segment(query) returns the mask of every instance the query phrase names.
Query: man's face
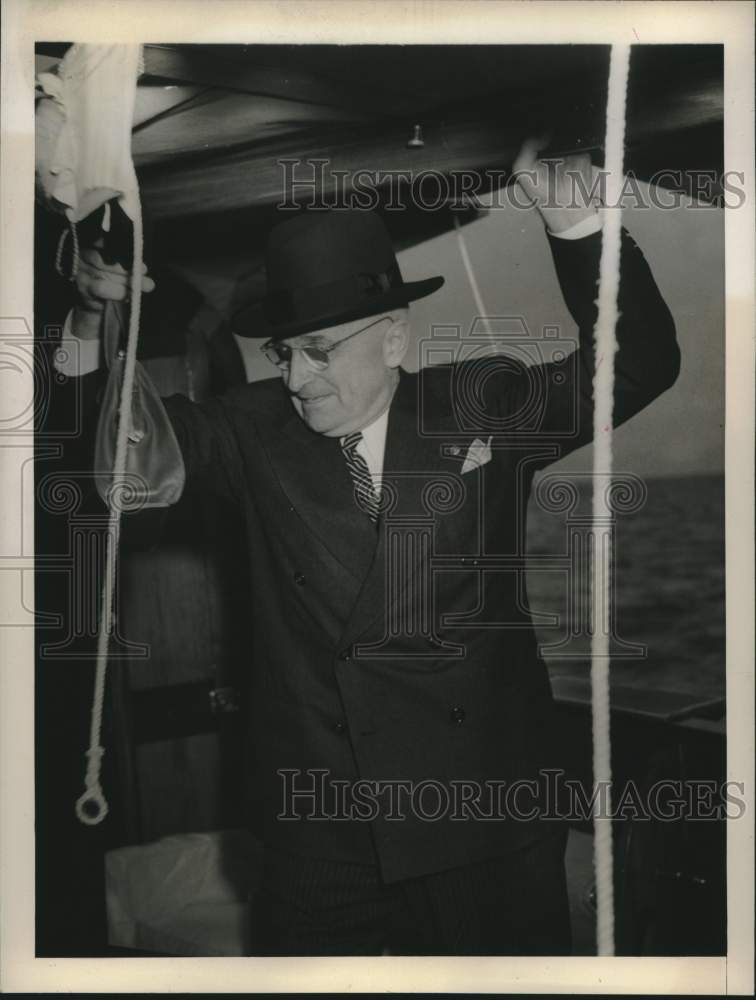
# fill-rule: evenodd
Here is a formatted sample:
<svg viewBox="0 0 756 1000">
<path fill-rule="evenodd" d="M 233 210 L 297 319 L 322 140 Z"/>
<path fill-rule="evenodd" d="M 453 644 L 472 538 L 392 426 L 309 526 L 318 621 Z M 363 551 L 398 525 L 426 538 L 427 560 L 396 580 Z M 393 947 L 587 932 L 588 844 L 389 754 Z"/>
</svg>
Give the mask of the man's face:
<svg viewBox="0 0 756 1000">
<path fill-rule="evenodd" d="M 327 353 L 328 365 L 323 371 L 315 370 L 300 350 L 293 350 L 289 367 L 282 370 L 282 376 L 296 410 L 311 429 L 328 436 L 341 436 L 366 426 L 379 416 L 389 404 L 397 381 L 397 369 L 406 350 L 407 334 L 406 313 L 400 310 L 392 315 L 372 316 L 286 340 L 291 348 L 312 347 L 324 349 L 335 347 Z M 345 340 L 360 329 L 365 331 Z"/>
</svg>

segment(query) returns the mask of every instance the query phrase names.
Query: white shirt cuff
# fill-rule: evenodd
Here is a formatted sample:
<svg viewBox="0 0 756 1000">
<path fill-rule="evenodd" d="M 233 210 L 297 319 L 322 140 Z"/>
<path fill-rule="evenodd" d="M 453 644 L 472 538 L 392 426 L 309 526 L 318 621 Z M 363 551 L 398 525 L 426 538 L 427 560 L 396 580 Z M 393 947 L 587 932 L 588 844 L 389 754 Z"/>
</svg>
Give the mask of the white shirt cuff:
<svg viewBox="0 0 756 1000">
<path fill-rule="evenodd" d="M 63 327 L 60 344 L 54 355 L 54 366 L 57 371 L 69 377 L 80 377 L 98 369 L 100 365 L 100 339 L 84 340 L 75 336 L 72 331 L 72 310 L 66 317 Z"/>
<path fill-rule="evenodd" d="M 556 238 L 571 240 L 581 239 L 599 231 L 602 227 L 603 221 L 601 214 L 597 211 L 594 215 L 587 217 L 569 228 L 560 232 L 556 233 L 549 231 L 550 234 Z"/>
</svg>

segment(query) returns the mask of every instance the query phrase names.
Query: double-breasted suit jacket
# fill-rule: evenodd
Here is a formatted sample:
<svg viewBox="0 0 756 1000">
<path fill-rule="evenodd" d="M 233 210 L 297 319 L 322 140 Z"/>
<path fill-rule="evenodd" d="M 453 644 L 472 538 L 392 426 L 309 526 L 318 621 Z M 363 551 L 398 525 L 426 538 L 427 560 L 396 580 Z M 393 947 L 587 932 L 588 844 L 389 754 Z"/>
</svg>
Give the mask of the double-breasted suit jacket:
<svg viewBox="0 0 756 1000">
<path fill-rule="evenodd" d="M 383 511 L 377 530 L 358 505 L 338 440 L 313 433 L 296 414 L 281 379 L 253 383 L 198 406 L 181 396 L 164 401 L 184 456 L 188 487 L 217 491 L 243 512 L 252 584 L 249 718 L 252 804 L 263 840 L 298 853 L 378 864 L 385 879 L 395 880 L 495 856 L 543 833 L 544 824 L 503 815 L 479 790 L 499 789 L 560 764 L 559 747 L 554 745 L 550 686 L 537 650 L 523 582 L 525 511 L 534 473 L 591 438 L 592 428 L 592 340 L 600 235 L 577 241 L 550 240 L 563 295 L 581 334 L 576 353 L 526 368 L 499 354 L 402 374 L 389 411 L 382 490 Z M 624 234 L 615 394 L 615 424 L 630 418 L 673 383 L 680 363 L 673 322 L 639 248 Z"/>
</svg>

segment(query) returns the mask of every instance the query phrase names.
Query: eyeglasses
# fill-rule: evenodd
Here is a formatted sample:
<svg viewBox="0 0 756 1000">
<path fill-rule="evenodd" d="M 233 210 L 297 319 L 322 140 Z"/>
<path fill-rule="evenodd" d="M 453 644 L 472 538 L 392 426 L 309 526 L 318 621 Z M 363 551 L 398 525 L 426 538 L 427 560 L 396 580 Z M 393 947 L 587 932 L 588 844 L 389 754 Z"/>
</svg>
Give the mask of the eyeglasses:
<svg viewBox="0 0 756 1000">
<path fill-rule="evenodd" d="M 330 359 L 329 354 L 342 344 L 373 327 L 384 320 L 391 320 L 392 316 L 383 316 L 364 327 L 326 347 L 312 346 L 294 347 L 284 342 L 267 341 L 260 349 L 270 361 L 280 369 L 284 371 L 289 369 L 294 351 L 300 351 L 308 365 L 315 371 L 324 371 L 329 365 Z"/>
</svg>

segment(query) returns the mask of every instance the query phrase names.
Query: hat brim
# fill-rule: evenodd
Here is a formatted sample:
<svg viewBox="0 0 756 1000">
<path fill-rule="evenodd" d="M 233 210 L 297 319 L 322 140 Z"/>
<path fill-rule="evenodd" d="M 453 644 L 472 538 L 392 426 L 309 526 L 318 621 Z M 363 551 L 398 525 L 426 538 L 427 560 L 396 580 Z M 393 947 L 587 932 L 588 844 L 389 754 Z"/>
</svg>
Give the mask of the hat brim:
<svg viewBox="0 0 756 1000">
<path fill-rule="evenodd" d="M 445 280 L 441 275 L 422 280 L 403 283 L 380 294 L 366 297 L 360 305 L 346 310 L 339 310 L 306 319 L 295 320 L 284 324 L 272 324 L 265 315 L 263 302 L 258 302 L 237 310 L 230 319 L 235 334 L 243 337 L 256 338 L 264 337 L 273 340 L 283 340 L 377 314 L 406 306 L 411 302 L 426 297 L 441 288 Z"/>
</svg>

